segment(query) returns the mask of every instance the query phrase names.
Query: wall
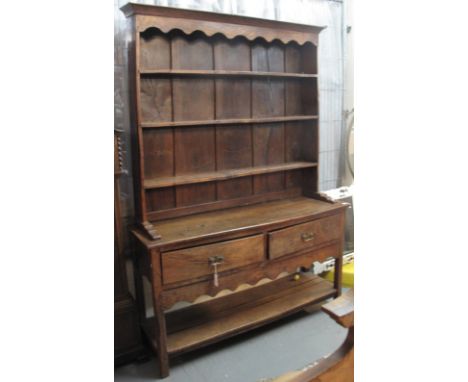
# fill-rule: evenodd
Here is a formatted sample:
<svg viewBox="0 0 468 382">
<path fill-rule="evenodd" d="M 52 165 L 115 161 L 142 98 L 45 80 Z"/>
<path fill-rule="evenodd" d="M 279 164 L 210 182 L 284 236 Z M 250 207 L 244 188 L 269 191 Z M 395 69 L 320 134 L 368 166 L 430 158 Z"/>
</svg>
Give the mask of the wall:
<svg viewBox="0 0 468 382">
<path fill-rule="evenodd" d="M 320 159 L 319 189 L 326 190 L 340 186 L 340 179 L 344 169 L 342 153 L 344 124 L 343 117 L 344 84 L 343 69 L 344 65 L 343 42 L 344 33 L 343 26 L 344 9 L 342 1 L 332 0 L 194 0 L 166 0 L 140 1 L 132 0 L 136 2 L 243 15 L 316 25 L 328 26 L 320 35 L 319 58 L 320 134 Z M 114 0 L 114 25 L 115 47 L 114 60 L 115 82 L 114 92 L 115 100 L 115 127 L 124 131 L 124 140 L 127 153 L 126 167 L 129 172 L 127 176 L 123 176 L 121 185 L 123 202 L 122 213 L 127 223 L 131 223 L 133 215 L 129 136 L 130 123 L 128 105 L 127 51 L 128 33 L 126 19 L 119 9 L 127 0 Z"/>
<path fill-rule="evenodd" d="M 346 142 L 347 130 L 351 125 L 354 118 L 354 113 L 352 112 L 354 109 L 354 35 L 353 0 L 346 0 L 344 4 L 344 17 L 345 15 L 344 23 L 345 27 L 344 40 L 344 105 L 344 112 L 348 116 L 344 122 L 344 145 L 348 145 L 348 154 L 351 159 L 352 164 L 354 161 L 354 133 L 350 134 L 349 138 L 349 142 Z M 343 186 L 350 186 L 354 181 L 353 176 L 346 164 L 341 174 L 343 174 L 341 184 Z M 345 150 L 343 150 L 343 164 L 345 160 Z"/>
</svg>

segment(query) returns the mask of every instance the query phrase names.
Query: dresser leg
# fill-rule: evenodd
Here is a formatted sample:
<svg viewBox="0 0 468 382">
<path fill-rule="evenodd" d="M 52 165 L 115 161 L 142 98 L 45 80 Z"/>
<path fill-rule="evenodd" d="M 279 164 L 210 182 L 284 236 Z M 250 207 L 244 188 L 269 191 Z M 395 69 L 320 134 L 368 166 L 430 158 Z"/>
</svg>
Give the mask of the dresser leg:
<svg viewBox="0 0 468 382">
<path fill-rule="evenodd" d="M 161 305 L 162 282 L 160 265 L 161 263 L 160 255 L 159 251 L 153 249 L 150 252 L 151 258 L 152 278 L 153 300 L 155 319 L 155 340 L 157 347 L 158 358 L 160 374 L 161 379 L 169 376 L 169 360 L 167 350 L 167 336 L 165 315 Z"/>
<path fill-rule="evenodd" d="M 169 361 L 168 357 L 167 348 L 166 337 L 167 339 L 166 331 L 165 318 L 163 314 L 161 317 L 160 313 L 156 313 L 156 309 L 155 308 L 156 327 L 157 325 L 155 332 L 156 338 L 158 362 L 159 366 L 160 376 L 162 378 L 169 376 Z"/>
<path fill-rule="evenodd" d="M 342 272 L 343 260 L 342 256 L 335 258 L 334 282 L 334 287 L 336 290 L 336 297 L 339 297 L 342 293 Z"/>
<path fill-rule="evenodd" d="M 158 338 L 156 340 L 158 349 L 158 360 L 160 375 L 161 378 L 165 378 L 165 377 L 169 376 L 169 362 L 166 344 L 166 334 L 165 332 L 160 335 L 156 334 Z"/>
</svg>

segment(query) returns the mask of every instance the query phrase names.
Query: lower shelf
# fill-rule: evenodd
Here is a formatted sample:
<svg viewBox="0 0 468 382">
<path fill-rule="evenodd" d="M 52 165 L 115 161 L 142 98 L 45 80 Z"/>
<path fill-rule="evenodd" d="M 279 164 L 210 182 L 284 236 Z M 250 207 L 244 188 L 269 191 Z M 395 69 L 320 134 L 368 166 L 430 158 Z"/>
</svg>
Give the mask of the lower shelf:
<svg viewBox="0 0 468 382">
<path fill-rule="evenodd" d="M 201 303 L 196 304 L 166 314 L 167 338 L 167 349 L 170 355 L 178 354 L 192 350 L 258 327 L 301 310 L 306 306 L 320 302 L 335 295 L 336 291 L 331 283 L 317 276 L 306 274 L 302 274 L 300 279 L 296 281 L 292 275 L 269 283 Z M 150 339 L 154 339 L 154 318 L 148 319 L 143 329 Z"/>
</svg>

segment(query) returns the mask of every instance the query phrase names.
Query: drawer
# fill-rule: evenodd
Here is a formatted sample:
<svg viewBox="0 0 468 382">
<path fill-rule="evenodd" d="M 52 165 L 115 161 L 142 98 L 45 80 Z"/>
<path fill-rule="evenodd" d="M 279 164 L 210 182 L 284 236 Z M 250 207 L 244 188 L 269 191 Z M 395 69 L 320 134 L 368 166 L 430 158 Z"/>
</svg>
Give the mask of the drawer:
<svg viewBox="0 0 468 382">
<path fill-rule="evenodd" d="M 342 239 L 343 232 L 341 215 L 336 215 L 297 225 L 269 233 L 269 258 L 273 259 L 321 244 L 333 240 Z"/>
<path fill-rule="evenodd" d="M 210 258 L 217 256 L 221 259 L 221 263 L 217 266 L 218 273 L 257 262 L 262 262 L 265 258 L 264 240 L 263 235 L 257 235 L 255 236 L 195 247 L 179 250 L 166 252 L 162 254 L 162 260 L 163 282 L 165 284 L 198 278 L 204 276 L 213 275 L 213 271 L 214 267 L 210 264 Z"/>
</svg>

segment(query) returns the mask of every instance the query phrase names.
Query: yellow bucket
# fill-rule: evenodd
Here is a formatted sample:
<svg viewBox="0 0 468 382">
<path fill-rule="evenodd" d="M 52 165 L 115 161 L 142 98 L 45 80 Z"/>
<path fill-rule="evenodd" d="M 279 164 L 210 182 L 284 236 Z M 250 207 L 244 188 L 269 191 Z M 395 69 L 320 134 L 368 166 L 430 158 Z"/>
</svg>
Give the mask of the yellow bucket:
<svg viewBox="0 0 468 382">
<path fill-rule="evenodd" d="M 350 262 L 350 263 L 343 265 L 343 275 L 342 279 L 343 287 L 352 288 L 354 287 L 354 261 Z M 334 268 L 333 270 L 326 272 L 322 273 L 320 276 L 325 279 L 329 281 L 333 282 L 334 278 Z"/>
</svg>

